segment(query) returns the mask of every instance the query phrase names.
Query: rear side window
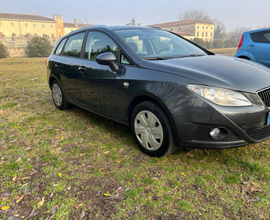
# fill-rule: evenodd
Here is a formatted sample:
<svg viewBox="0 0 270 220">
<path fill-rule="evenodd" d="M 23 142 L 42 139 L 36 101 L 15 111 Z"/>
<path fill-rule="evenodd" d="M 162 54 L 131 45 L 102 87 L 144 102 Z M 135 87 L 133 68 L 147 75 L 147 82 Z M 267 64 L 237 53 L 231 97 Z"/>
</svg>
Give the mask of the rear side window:
<svg viewBox="0 0 270 220">
<path fill-rule="evenodd" d="M 264 43 L 270 43 L 270 31 L 262 31 L 264 32 L 259 32 L 250 34 L 250 36 L 253 42 Z"/>
<path fill-rule="evenodd" d="M 58 46 L 55 52 L 56 55 L 60 55 L 62 51 L 64 45 L 67 39 L 66 37 L 65 40 L 64 38 Z"/>
<path fill-rule="evenodd" d="M 79 33 L 81 34 L 77 34 L 70 37 L 69 38 L 65 46 L 63 54 L 65 56 L 78 57 L 79 59 L 81 52 L 82 46 L 85 33 Z"/>
</svg>

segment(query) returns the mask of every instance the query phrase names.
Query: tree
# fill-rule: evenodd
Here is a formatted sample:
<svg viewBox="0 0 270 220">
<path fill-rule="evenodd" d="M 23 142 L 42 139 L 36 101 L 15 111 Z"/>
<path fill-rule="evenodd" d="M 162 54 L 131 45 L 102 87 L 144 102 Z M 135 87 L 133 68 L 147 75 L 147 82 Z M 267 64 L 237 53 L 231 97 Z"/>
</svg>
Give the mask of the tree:
<svg viewBox="0 0 270 220">
<path fill-rule="evenodd" d="M 213 22 L 213 18 L 212 20 L 209 15 L 203 11 L 201 10 L 194 9 L 192 10 L 188 10 L 184 12 L 179 14 L 177 18 L 179 20 L 188 20 L 193 19 L 202 20 L 206 22 Z"/>
<path fill-rule="evenodd" d="M 129 24 L 128 22 L 126 25 L 135 26 L 139 26 L 143 23 L 136 23 L 136 21 L 134 17 Z"/>
<path fill-rule="evenodd" d="M 3 43 L 1 41 L 0 43 L 0 58 L 7 58 L 8 57 L 8 53 L 7 49 Z"/>
<path fill-rule="evenodd" d="M 213 22 L 215 24 L 214 37 L 216 39 L 225 39 L 226 37 L 226 29 L 224 23 L 220 22 L 218 19 L 214 19 Z"/>
<path fill-rule="evenodd" d="M 47 38 L 39 37 L 32 37 L 26 49 L 26 54 L 30 57 L 45 57 L 49 56 L 52 50 L 52 47 L 48 39 Z"/>
<path fill-rule="evenodd" d="M 213 44 L 214 48 L 224 48 L 224 41 L 221 39 L 217 39 L 213 41 Z"/>
<path fill-rule="evenodd" d="M 236 28 L 235 28 L 231 34 L 232 37 L 230 38 L 237 40 L 239 42 L 243 33 L 247 31 L 249 31 L 253 29 L 250 27 L 238 27 Z"/>
</svg>

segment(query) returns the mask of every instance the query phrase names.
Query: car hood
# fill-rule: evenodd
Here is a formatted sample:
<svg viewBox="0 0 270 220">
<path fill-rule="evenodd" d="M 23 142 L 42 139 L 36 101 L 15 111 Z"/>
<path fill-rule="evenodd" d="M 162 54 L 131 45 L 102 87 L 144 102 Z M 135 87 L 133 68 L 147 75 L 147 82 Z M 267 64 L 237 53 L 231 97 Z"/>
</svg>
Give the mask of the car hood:
<svg viewBox="0 0 270 220">
<path fill-rule="evenodd" d="M 154 61 L 144 60 L 140 65 L 141 67 L 154 70 L 162 71 L 177 75 L 191 79 L 191 83 L 195 83 L 193 82 L 196 81 L 200 84 L 219 87 L 242 91 L 255 93 L 257 91 L 270 86 L 270 69 L 262 65 L 248 60 L 225 56 L 219 55 L 206 55 L 208 56 L 192 57 L 188 57 L 172 59 L 162 60 L 152 60 Z"/>
</svg>

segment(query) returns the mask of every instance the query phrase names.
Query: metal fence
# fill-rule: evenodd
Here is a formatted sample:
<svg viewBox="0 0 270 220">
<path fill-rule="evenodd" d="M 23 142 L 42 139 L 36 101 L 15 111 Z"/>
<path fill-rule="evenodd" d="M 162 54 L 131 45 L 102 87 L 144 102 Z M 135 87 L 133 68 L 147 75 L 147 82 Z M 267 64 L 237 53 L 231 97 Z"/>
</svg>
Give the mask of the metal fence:
<svg viewBox="0 0 270 220">
<path fill-rule="evenodd" d="M 27 47 L 29 42 L 31 38 L 32 37 L 25 36 L 23 37 L 0 37 L 0 42 L 2 42 L 8 49 L 15 48 L 25 48 Z M 55 46 L 56 42 L 57 44 L 58 39 L 49 37 L 46 37 L 50 42 L 52 46 Z"/>
</svg>

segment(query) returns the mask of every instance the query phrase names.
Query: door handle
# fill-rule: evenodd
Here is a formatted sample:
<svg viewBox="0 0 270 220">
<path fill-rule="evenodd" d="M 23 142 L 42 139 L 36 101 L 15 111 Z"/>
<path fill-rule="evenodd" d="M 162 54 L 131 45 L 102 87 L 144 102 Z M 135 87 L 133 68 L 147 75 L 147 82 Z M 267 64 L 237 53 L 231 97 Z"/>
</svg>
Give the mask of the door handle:
<svg viewBox="0 0 270 220">
<path fill-rule="evenodd" d="M 86 69 L 86 67 L 82 66 L 81 66 L 77 69 L 79 69 L 82 74 Z"/>
<path fill-rule="evenodd" d="M 60 68 L 61 67 L 57 64 L 55 64 L 55 67 L 58 71 Z"/>
<path fill-rule="evenodd" d="M 249 47 L 254 47 L 254 44 L 250 44 Z"/>
</svg>

